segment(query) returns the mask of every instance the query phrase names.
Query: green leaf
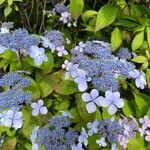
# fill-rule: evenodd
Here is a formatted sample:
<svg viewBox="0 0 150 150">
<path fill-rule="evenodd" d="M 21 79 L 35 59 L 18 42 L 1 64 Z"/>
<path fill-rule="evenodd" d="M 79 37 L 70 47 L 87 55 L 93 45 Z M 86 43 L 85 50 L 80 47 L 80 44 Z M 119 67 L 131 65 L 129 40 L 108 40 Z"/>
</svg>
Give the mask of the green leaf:
<svg viewBox="0 0 150 150">
<path fill-rule="evenodd" d="M 124 19 L 120 19 L 117 23 L 114 24 L 116 25 L 130 28 L 137 27 L 135 26 L 140 25 L 136 22 L 128 19 L 122 18 Z"/>
<path fill-rule="evenodd" d="M 74 81 L 68 80 L 66 80 L 62 82 L 55 87 L 56 94 L 57 93 L 65 95 L 69 95 L 77 92 L 78 90 L 76 84 L 75 85 Z"/>
<path fill-rule="evenodd" d="M 0 54 L 0 57 L 7 60 L 8 61 L 12 62 L 18 60 L 18 58 L 15 52 L 10 50 L 6 50 L 4 53 Z"/>
<path fill-rule="evenodd" d="M 138 63 L 146 63 L 144 62 L 148 61 L 148 58 L 144 56 L 135 56 L 132 60 L 133 62 Z"/>
<path fill-rule="evenodd" d="M 84 1 L 82 0 L 70 0 L 69 9 L 70 12 L 72 17 L 77 20 L 78 18 L 82 13 L 84 6 Z"/>
<path fill-rule="evenodd" d="M 12 10 L 12 7 L 8 5 L 6 5 L 4 10 L 4 14 L 6 18 L 11 12 Z"/>
<path fill-rule="evenodd" d="M 146 78 L 149 89 L 150 89 L 150 69 L 147 69 L 146 72 Z"/>
<path fill-rule="evenodd" d="M 8 138 L 4 143 L 2 147 L 2 150 L 15 150 L 15 148 L 17 141 L 16 137 L 12 138 Z"/>
<path fill-rule="evenodd" d="M 34 60 L 30 57 L 29 57 L 24 58 L 23 62 L 24 61 L 23 63 L 25 64 L 28 63 L 29 65 L 39 69 L 45 72 L 45 73 L 49 73 L 52 69 L 54 65 L 54 60 L 53 55 L 49 52 L 46 53 L 46 54 L 48 58 L 48 61 L 42 63 L 42 65 L 38 66 L 34 63 Z"/>
<path fill-rule="evenodd" d="M 134 116 L 136 115 L 135 102 L 131 100 L 124 100 L 125 104 L 123 108 L 122 109 L 124 113 L 127 117 L 130 117 L 131 115 Z"/>
<path fill-rule="evenodd" d="M 143 137 L 142 139 L 139 135 L 135 137 L 134 137 L 129 140 L 128 147 L 127 146 L 128 150 L 136 150 L 134 149 L 141 150 L 146 150 L 145 147 L 145 141 Z"/>
<path fill-rule="evenodd" d="M 37 124 L 37 119 L 36 121 L 35 117 L 32 116 L 31 108 L 27 107 L 23 107 L 22 111 L 23 115 L 24 125 L 23 123 L 22 131 L 23 135 L 27 138 L 30 139 L 30 135 L 32 130 L 33 130 L 34 126 L 38 125 Z"/>
<path fill-rule="evenodd" d="M 88 150 L 95 150 L 99 149 L 99 146 L 95 141 L 100 138 L 100 135 L 98 134 L 94 134 L 94 135 L 89 137 L 88 140 Z"/>
<path fill-rule="evenodd" d="M 82 119 L 86 122 L 91 122 L 95 120 L 95 113 L 93 113 L 89 114 L 86 109 L 86 103 L 82 100 L 81 95 L 82 94 L 76 94 L 76 98 L 78 111 Z"/>
<path fill-rule="evenodd" d="M 85 22 L 87 22 L 89 18 L 91 18 L 97 14 L 97 11 L 93 10 L 87 10 L 89 11 L 85 11 L 82 15 L 82 20 Z"/>
<path fill-rule="evenodd" d="M 73 107 L 70 111 L 70 112 L 73 116 L 74 117 L 72 121 L 74 122 L 78 122 L 82 121 L 82 119 L 78 111 L 77 107 Z"/>
<path fill-rule="evenodd" d="M 50 94 L 51 94 L 53 90 L 54 90 L 56 85 L 58 84 L 58 79 L 54 76 L 50 75 L 48 76 L 43 76 L 41 81 L 39 82 L 40 92 L 41 90 L 41 95 L 42 97 L 46 97 Z"/>
<path fill-rule="evenodd" d="M 149 47 L 150 47 L 150 27 L 148 27 L 146 28 L 147 34 L 147 39 Z"/>
<path fill-rule="evenodd" d="M 138 112 L 138 116 L 141 117 L 145 115 L 146 115 L 147 112 L 149 108 L 149 105 L 146 99 L 144 98 L 143 97 L 142 93 L 134 94 L 133 92 L 135 99 L 135 101 L 137 106 Z"/>
<path fill-rule="evenodd" d="M 28 77 L 32 82 L 32 85 L 26 88 L 26 90 L 31 92 L 32 94 L 33 101 L 34 100 L 36 100 L 40 98 L 40 91 L 39 86 L 36 81 L 35 82 L 32 78 Z"/>
<path fill-rule="evenodd" d="M 113 31 L 111 35 L 111 42 L 112 50 L 114 51 L 118 48 L 119 48 L 122 42 L 122 34 L 120 30 L 118 30 L 120 29 L 116 27 Z"/>
<path fill-rule="evenodd" d="M 0 5 L 4 3 L 6 1 L 4 0 L 0 0 Z"/>
<path fill-rule="evenodd" d="M 13 4 L 13 0 L 7 0 L 8 5 L 12 5 Z"/>
<path fill-rule="evenodd" d="M 144 41 L 144 31 L 142 31 L 138 33 L 134 38 L 132 42 L 132 50 L 134 51 L 140 48 L 142 45 Z"/>
<path fill-rule="evenodd" d="M 20 61 L 19 60 L 12 62 L 10 65 L 10 72 L 12 72 L 18 70 L 22 70 L 22 65 Z"/>
<path fill-rule="evenodd" d="M 95 31 L 97 31 L 109 25 L 115 20 L 117 13 L 116 7 L 112 5 L 106 5 L 102 6 L 98 13 L 96 21 L 96 24 Z"/>
</svg>

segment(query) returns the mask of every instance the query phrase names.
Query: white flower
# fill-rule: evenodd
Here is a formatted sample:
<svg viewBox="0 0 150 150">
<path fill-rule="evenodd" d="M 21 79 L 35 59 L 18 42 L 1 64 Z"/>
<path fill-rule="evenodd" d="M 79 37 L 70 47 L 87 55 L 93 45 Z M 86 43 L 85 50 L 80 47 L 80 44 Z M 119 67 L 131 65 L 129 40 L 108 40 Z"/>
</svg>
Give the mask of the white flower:
<svg viewBox="0 0 150 150">
<path fill-rule="evenodd" d="M 31 142 L 34 143 L 36 142 L 37 136 L 37 132 L 39 128 L 39 126 L 35 126 L 32 131 L 30 135 Z"/>
<path fill-rule="evenodd" d="M 71 16 L 70 13 L 66 12 L 62 12 L 64 13 L 61 13 L 61 16 L 59 20 L 63 22 L 65 24 L 69 21 L 70 21 Z"/>
<path fill-rule="evenodd" d="M 130 71 L 129 74 L 131 77 L 135 79 L 135 83 L 138 88 L 144 89 L 144 88 L 146 85 L 147 84 L 146 81 L 145 75 L 143 71 L 139 71 L 135 69 L 133 70 L 135 71 Z"/>
<path fill-rule="evenodd" d="M 39 147 L 37 143 L 33 143 L 32 146 L 32 150 L 39 150 Z"/>
<path fill-rule="evenodd" d="M 87 93 L 82 94 L 82 100 L 85 102 L 89 102 L 86 104 L 86 108 L 89 113 L 92 113 L 96 111 L 96 103 L 99 107 L 100 105 L 99 104 L 101 100 L 101 97 L 99 97 L 99 93 L 98 90 L 94 89 L 93 90 L 92 89 L 90 93 L 91 94 Z"/>
<path fill-rule="evenodd" d="M 77 75 L 75 79 L 74 78 L 74 82 L 78 84 L 78 87 L 79 91 L 83 92 L 84 91 L 88 88 L 87 81 L 88 81 L 87 74 L 84 70 L 80 69 L 77 70 Z"/>
<path fill-rule="evenodd" d="M 124 106 L 124 102 L 123 99 L 120 98 L 120 94 L 117 90 L 117 92 L 106 91 L 105 94 L 105 98 L 101 97 L 101 99 L 99 101 L 99 105 L 103 107 L 108 107 L 108 113 L 111 114 L 111 115 L 116 113 L 118 108 L 122 108 Z"/>
<path fill-rule="evenodd" d="M 86 43 L 85 45 L 82 41 L 78 44 L 79 45 L 75 47 L 75 50 L 82 52 L 83 52 L 83 50 L 86 45 Z"/>
<path fill-rule="evenodd" d="M 99 146 L 106 147 L 107 145 L 107 144 L 104 137 L 101 137 L 100 140 L 96 140 L 96 142 Z"/>
<path fill-rule="evenodd" d="M 86 147 L 88 145 L 88 141 L 87 138 L 88 140 L 88 135 L 83 127 L 82 128 L 81 135 L 80 135 L 78 140 L 81 144 L 83 142 Z"/>
<path fill-rule="evenodd" d="M 55 49 L 55 45 L 50 42 L 49 39 L 45 38 L 47 37 L 40 36 L 41 40 L 42 38 L 42 43 L 43 47 L 48 48 L 50 48 L 52 53 L 54 52 L 56 48 Z"/>
<path fill-rule="evenodd" d="M 67 44 L 71 44 L 71 41 L 67 38 L 66 37 L 66 42 Z"/>
<path fill-rule="evenodd" d="M 68 64 L 69 66 L 69 62 L 70 61 L 66 60 L 65 60 L 63 65 L 62 63 L 62 67 L 64 70 L 67 66 Z"/>
<path fill-rule="evenodd" d="M 39 99 L 37 103 L 32 103 L 31 106 L 33 110 L 32 111 L 32 115 L 35 116 L 39 114 L 39 112 L 43 115 L 47 114 L 48 111 L 46 107 L 42 105 L 45 104 L 42 102 L 44 101 L 40 99 L 40 101 Z"/>
<path fill-rule="evenodd" d="M 79 70 L 78 66 L 80 65 L 76 64 L 71 63 L 73 62 L 67 62 L 69 63 L 66 62 L 65 66 L 66 64 L 66 68 L 67 72 L 65 74 L 65 79 L 70 79 L 68 78 L 72 77 L 74 78 L 78 76 L 78 68 Z"/>
<path fill-rule="evenodd" d="M 1 27 L 0 30 L 0 34 L 9 33 L 9 29 L 6 27 Z"/>
<path fill-rule="evenodd" d="M 98 133 L 98 128 L 97 127 L 99 124 L 99 122 L 97 121 L 92 122 L 94 123 L 90 122 L 87 124 L 87 128 L 89 129 L 88 134 L 90 137 L 91 135 L 92 137 L 93 133 Z"/>
<path fill-rule="evenodd" d="M 77 27 L 77 21 L 74 21 L 73 24 L 74 27 Z"/>
<path fill-rule="evenodd" d="M 82 148 L 82 144 L 80 143 L 76 144 L 78 145 L 73 145 L 71 146 L 71 150 L 85 150 L 83 149 Z"/>
<path fill-rule="evenodd" d="M 30 135 L 30 137 L 32 145 L 32 150 L 39 150 L 38 144 L 36 143 L 37 141 L 37 132 L 39 128 L 39 126 L 35 126 Z"/>
<path fill-rule="evenodd" d="M 0 54 L 6 51 L 8 49 L 5 47 L 0 45 Z"/>
<path fill-rule="evenodd" d="M 146 130 L 142 128 L 139 128 L 138 130 L 140 133 L 140 135 L 142 138 L 145 134 Z"/>
<path fill-rule="evenodd" d="M 34 60 L 34 63 L 39 66 L 40 65 L 41 65 L 43 61 L 48 61 L 48 59 L 45 53 L 45 52 L 44 48 L 39 48 L 36 46 L 32 46 L 31 49 L 30 58 L 31 56 Z"/>
<path fill-rule="evenodd" d="M 145 140 L 149 142 L 150 142 L 150 131 L 147 130 L 145 133 L 146 133 Z"/>
<path fill-rule="evenodd" d="M 115 143 L 111 145 L 111 149 L 109 150 L 118 150 L 118 149 Z"/>
<path fill-rule="evenodd" d="M 67 117 L 71 119 L 73 119 L 74 118 L 70 112 L 63 111 L 59 111 L 62 112 L 62 116 Z"/>
<path fill-rule="evenodd" d="M 12 110 L 5 111 L 2 118 L 1 117 L 1 121 L 2 125 L 9 127 L 12 127 L 16 130 L 22 127 L 23 121 L 22 116 L 22 112 L 15 110 L 12 109 Z"/>
<path fill-rule="evenodd" d="M 68 53 L 65 49 L 65 47 L 63 46 L 59 47 L 56 48 L 56 49 L 58 53 L 58 56 L 61 57 L 64 55 L 67 55 Z"/>
</svg>

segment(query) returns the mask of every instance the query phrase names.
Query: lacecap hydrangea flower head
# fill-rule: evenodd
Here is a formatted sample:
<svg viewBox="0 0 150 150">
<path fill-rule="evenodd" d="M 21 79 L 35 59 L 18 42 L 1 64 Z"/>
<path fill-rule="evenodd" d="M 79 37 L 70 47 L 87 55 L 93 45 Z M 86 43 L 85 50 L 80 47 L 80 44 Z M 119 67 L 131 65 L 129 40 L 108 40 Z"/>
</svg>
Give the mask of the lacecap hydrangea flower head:
<svg viewBox="0 0 150 150">
<path fill-rule="evenodd" d="M 0 87 L 4 88 L 3 89 L 7 87 L 9 89 L 7 90 L 3 90 L 0 94 L 0 109 L 2 110 L 6 110 L 4 109 L 9 108 L 16 107 L 17 108 L 25 104 L 30 104 L 32 100 L 32 94 L 23 89 L 31 85 L 31 80 L 26 77 L 25 77 L 17 72 L 10 72 L 0 78 Z"/>
<path fill-rule="evenodd" d="M 122 59 L 113 55 L 112 52 L 110 44 L 107 43 L 102 41 L 87 41 L 83 46 L 83 43 L 78 46 L 78 50 L 76 46 L 76 48 L 72 49 L 71 54 L 72 52 L 71 62 L 74 64 L 78 64 L 80 70 L 81 69 L 82 69 L 87 72 L 87 75 L 92 78 L 91 79 L 90 83 L 91 85 L 92 86 L 100 91 L 104 91 L 103 92 L 110 90 L 111 91 L 117 91 L 119 87 L 118 77 L 121 76 L 125 78 L 131 78 L 129 74 L 129 72 L 134 70 L 135 66 L 130 62 L 125 59 Z M 82 47 L 82 51 L 81 49 Z"/>
<path fill-rule="evenodd" d="M 50 119 L 49 123 L 40 129 L 38 130 L 37 135 L 37 139 L 39 147 L 44 146 L 46 150 L 54 150 L 58 149 L 65 150 L 68 148 L 70 148 L 75 145 L 78 138 L 78 134 L 74 129 L 70 127 L 71 123 L 69 117 L 59 116 L 54 116 Z"/>
</svg>

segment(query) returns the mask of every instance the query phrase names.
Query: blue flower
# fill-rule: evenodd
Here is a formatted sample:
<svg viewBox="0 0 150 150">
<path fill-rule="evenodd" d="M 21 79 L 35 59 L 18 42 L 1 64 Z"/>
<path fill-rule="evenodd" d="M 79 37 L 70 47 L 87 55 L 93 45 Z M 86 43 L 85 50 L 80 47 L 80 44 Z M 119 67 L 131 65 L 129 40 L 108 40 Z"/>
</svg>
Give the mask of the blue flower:
<svg viewBox="0 0 150 150">
<path fill-rule="evenodd" d="M 135 69 L 133 70 L 135 71 L 130 71 L 129 73 L 131 77 L 135 79 L 135 83 L 138 88 L 143 89 L 144 89 L 147 83 L 146 84 L 146 80 L 145 75 L 143 71 L 139 71 Z"/>
<path fill-rule="evenodd" d="M 5 114 L 1 119 L 2 126 L 3 125 L 8 127 L 12 127 L 16 130 L 22 127 L 23 123 L 22 114 L 23 113 L 14 109 L 9 110 L 5 111 Z"/>
<path fill-rule="evenodd" d="M 81 143 L 84 143 L 85 146 L 89 145 L 88 144 L 88 135 L 83 127 L 82 128 L 81 135 L 80 135 L 78 140 L 80 144 Z"/>
<path fill-rule="evenodd" d="M 30 79 L 24 77 L 18 73 L 16 72 L 12 72 L 14 73 L 8 73 L 1 78 L 0 79 L 0 86 L 3 87 L 10 87 L 10 89 L 2 92 L 0 94 L 0 109 L 5 110 L 7 108 L 17 107 L 17 108 L 23 105 L 24 104 L 30 104 L 32 100 L 32 96 L 31 93 L 27 92 L 26 93 L 23 89 L 31 85 L 31 83 L 32 83 Z"/>
<path fill-rule="evenodd" d="M 90 122 L 87 124 L 87 128 L 89 129 L 88 134 L 90 136 L 94 135 L 92 134 L 94 133 L 98 133 L 98 128 L 99 122 L 97 121 L 92 122 L 94 123 Z"/>
<path fill-rule="evenodd" d="M 101 97 L 100 96 L 99 105 L 103 107 L 108 107 L 108 113 L 111 114 L 111 115 L 116 113 L 118 108 L 122 108 L 124 106 L 124 102 L 123 99 L 120 98 L 120 94 L 121 93 L 117 92 L 106 91 L 105 94 L 105 98 Z"/>
<path fill-rule="evenodd" d="M 77 132 L 72 128 L 70 127 L 71 123 L 70 124 L 69 118 L 68 118 L 61 116 L 54 116 L 49 122 L 49 123 L 39 130 L 37 136 L 38 134 L 38 145 L 40 146 L 44 146 L 46 149 L 51 150 L 65 150 L 69 148 L 71 148 L 72 145 L 75 145 L 75 141 L 77 140 L 78 136 Z"/>
<path fill-rule="evenodd" d="M 101 139 L 96 140 L 96 142 L 99 146 L 106 147 L 107 145 L 107 144 L 104 137 L 99 138 Z"/>
<path fill-rule="evenodd" d="M 94 89 L 92 90 L 91 90 L 90 94 L 88 93 L 83 93 L 82 96 L 82 100 L 85 102 L 87 102 L 86 107 L 86 108 L 88 112 L 88 113 L 92 113 L 96 111 L 96 105 L 101 106 L 99 104 L 101 100 L 101 97 L 99 97 L 99 93 L 98 90 Z"/>
<path fill-rule="evenodd" d="M 39 99 L 37 103 L 32 103 L 31 106 L 33 110 L 32 111 L 32 115 L 34 116 L 36 116 L 40 113 L 39 112 L 43 115 L 47 114 L 48 111 L 46 107 L 44 106 L 43 105 L 43 100 L 40 99 L 40 101 Z"/>
<path fill-rule="evenodd" d="M 128 48 L 120 48 L 117 54 L 118 57 L 122 59 L 130 60 L 131 58 L 131 54 Z"/>
<path fill-rule="evenodd" d="M 48 59 L 45 53 L 45 52 L 44 48 L 39 48 L 36 46 L 32 46 L 31 49 L 30 58 L 31 56 L 34 60 L 34 63 L 39 66 L 43 63 L 44 60 L 44 62 L 48 61 Z"/>
<path fill-rule="evenodd" d="M 119 58 L 112 55 L 111 45 L 105 42 L 101 41 L 87 41 L 83 47 L 81 45 L 81 50 L 79 51 L 76 49 L 80 49 L 80 46 L 76 47 L 71 50 L 72 57 L 71 58 L 71 62 L 74 64 L 78 64 L 79 66 L 78 68 L 83 70 L 87 73 L 88 77 L 91 77 L 91 81 L 89 84 L 89 86 L 91 86 L 99 90 L 104 92 L 108 90 L 115 91 L 117 91 L 119 87 L 118 77 L 122 76 L 126 78 L 130 78 L 129 72 L 134 70 L 135 66 L 130 62 L 124 59 L 119 59 Z"/>
</svg>

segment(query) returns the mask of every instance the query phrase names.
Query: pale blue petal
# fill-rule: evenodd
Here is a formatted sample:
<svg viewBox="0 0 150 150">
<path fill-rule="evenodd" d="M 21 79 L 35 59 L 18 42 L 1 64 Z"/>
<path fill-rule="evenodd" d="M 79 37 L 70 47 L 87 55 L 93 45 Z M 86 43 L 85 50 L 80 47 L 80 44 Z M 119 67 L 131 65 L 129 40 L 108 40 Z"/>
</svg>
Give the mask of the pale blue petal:
<svg viewBox="0 0 150 150">
<path fill-rule="evenodd" d="M 107 107 L 111 104 L 111 100 L 110 102 L 107 98 L 100 97 L 100 99 L 99 97 L 97 102 L 96 100 L 96 103 L 98 106 Z"/>
<path fill-rule="evenodd" d="M 113 99 L 114 96 L 112 92 L 110 91 L 106 91 L 105 93 L 105 97 L 110 100 Z"/>
<path fill-rule="evenodd" d="M 48 111 L 46 107 L 44 106 L 40 108 L 41 115 L 42 113 L 43 115 L 47 114 Z"/>
<path fill-rule="evenodd" d="M 111 115 L 115 114 L 117 111 L 117 107 L 115 105 L 111 104 L 108 108 L 108 113 Z"/>
<path fill-rule="evenodd" d="M 79 84 L 78 83 L 78 88 L 80 92 L 82 92 L 86 90 L 88 88 L 87 83 L 88 82 L 83 82 Z"/>
<path fill-rule="evenodd" d="M 42 99 L 40 99 L 39 101 L 38 99 L 37 105 L 38 103 L 38 107 L 44 106 L 43 105 L 44 103 Z"/>
<path fill-rule="evenodd" d="M 40 66 L 42 63 L 42 61 L 40 57 L 37 57 L 34 59 L 34 63 L 38 66 Z"/>
<path fill-rule="evenodd" d="M 91 96 L 93 100 L 100 95 L 99 94 L 99 93 L 97 89 L 93 89 L 90 93 Z"/>
<path fill-rule="evenodd" d="M 124 102 L 123 99 L 115 99 L 114 102 L 114 106 L 115 104 L 118 108 L 122 108 L 124 106 Z"/>
<path fill-rule="evenodd" d="M 22 118 L 22 112 L 15 112 L 14 117 L 14 119 L 18 119 Z"/>
<path fill-rule="evenodd" d="M 82 99 L 84 102 L 88 102 L 92 100 L 90 94 L 88 93 L 83 93 L 82 95 Z"/>
<path fill-rule="evenodd" d="M 39 111 L 38 107 L 37 109 L 33 109 L 32 111 L 32 115 L 35 116 L 37 116 L 39 112 Z"/>
<path fill-rule="evenodd" d="M 100 96 L 98 97 L 93 101 L 100 107 L 101 107 L 101 104 L 104 98 L 102 96 Z M 107 106 L 106 105 L 106 107 L 107 107 Z"/>
<path fill-rule="evenodd" d="M 7 118 L 3 118 L 5 119 L 1 120 L 2 124 L 4 124 L 4 126 L 11 127 L 12 125 L 12 119 Z"/>
<path fill-rule="evenodd" d="M 120 93 L 117 91 L 113 93 L 115 98 L 115 99 L 119 99 L 120 97 Z"/>
<path fill-rule="evenodd" d="M 95 103 L 94 102 L 90 102 L 86 104 L 86 108 L 89 114 L 90 113 L 94 113 L 96 110 L 97 109 Z"/>
<path fill-rule="evenodd" d="M 17 129 L 17 128 L 21 128 L 23 123 L 22 120 L 23 119 L 16 119 L 18 120 L 13 120 L 13 127 Z"/>
</svg>

